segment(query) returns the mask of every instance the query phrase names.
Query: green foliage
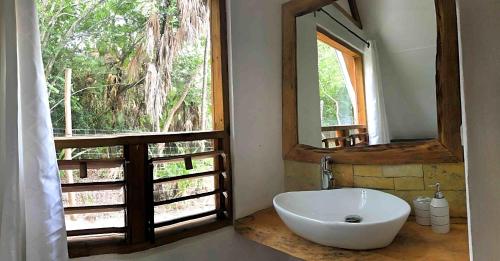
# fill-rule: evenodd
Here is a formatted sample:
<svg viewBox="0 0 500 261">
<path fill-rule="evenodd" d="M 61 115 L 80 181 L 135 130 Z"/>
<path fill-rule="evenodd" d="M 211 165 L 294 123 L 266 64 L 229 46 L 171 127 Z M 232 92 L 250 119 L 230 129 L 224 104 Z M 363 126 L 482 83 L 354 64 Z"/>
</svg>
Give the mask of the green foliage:
<svg viewBox="0 0 500 261">
<path fill-rule="evenodd" d="M 349 97 L 346 83 L 346 79 L 343 75 L 339 59 L 334 48 L 323 42 L 318 40 L 318 66 L 319 76 L 320 98 L 323 103 L 323 111 L 322 126 L 344 125 L 349 124 L 354 124 L 353 106 Z"/>
<path fill-rule="evenodd" d="M 177 1 L 151 0 L 36 0 L 41 34 L 42 53 L 51 110 L 52 125 L 56 129 L 65 129 L 64 104 L 65 71 L 70 68 L 72 72 L 71 82 L 72 86 L 71 106 L 73 131 L 77 134 L 110 134 L 122 132 L 147 132 L 153 130 L 153 123 L 146 111 L 145 96 L 145 81 L 147 64 L 145 40 L 148 36 L 148 21 L 154 16 L 158 17 L 160 37 L 165 34 L 174 37 L 182 25 Z M 160 122 L 165 122 L 174 104 L 181 100 L 182 105 L 174 122 L 174 131 L 185 131 L 183 123 L 185 119 L 196 119 L 194 130 L 200 127 L 199 118 L 204 117 L 210 119 L 211 110 L 200 116 L 203 86 L 207 86 L 206 91 L 210 93 L 210 65 L 204 76 L 201 72 L 204 63 L 210 63 L 210 50 L 206 51 L 209 36 L 203 36 L 196 40 L 185 43 L 173 57 L 172 68 L 167 68 L 172 78 L 172 87 L 168 93 Z M 163 177 L 187 174 L 183 163 L 176 163 L 157 169 L 156 176 Z M 98 148 L 92 150 L 92 157 L 103 158 L 117 157 L 107 148 Z M 193 161 L 196 171 L 204 171 L 213 167 L 213 160 Z M 89 179 L 100 181 L 109 179 L 113 172 L 104 170 L 93 174 Z M 191 186 L 200 186 L 199 181 L 179 181 L 177 185 L 181 190 Z M 180 95 L 190 82 L 194 83 L 185 99 Z M 61 171 L 60 175 L 63 180 L 68 179 L 66 171 Z M 91 152 L 81 152 L 83 158 L 88 158 Z M 78 159 L 79 151 L 73 151 L 72 156 Z M 82 200 L 88 203 L 93 199 L 85 196 Z M 64 153 L 60 153 L 57 157 L 62 158 Z M 165 52 L 174 52 L 169 49 Z"/>
<path fill-rule="evenodd" d="M 203 172 L 213 170 L 213 159 L 205 159 L 201 160 L 193 160 L 193 170 L 186 170 L 184 163 L 182 162 L 163 164 L 160 166 L 155 168 L 155 178 L 163 178 L 184 175 L 197 172 Z M 184 181 L 189 181 L 188 179 Z"/>
<path fill-rule="evenodd" d="M 69 67 L 72 71 L 72 117 L 73 129 L 111 130 L 115 132 L 152 131 L 152 124 L 146 112 L 144 81 L 146 71 L 144 60 L 134 65 L 134 58 L 145 52 L 143 43 L 147 33 L 147 20 L 154 13 L 159 16 L 162 28 L 169 26 L 168 31 L 176 31 L 179 26 L 179 11 L 176 2 L 157 0 L 83 0 L 75 2 L 74 0 L 37 0 L 42 47 L 42 55 L 45 67 L 53 127 L 57 129 L 64 129 L 64 70 Z M 201 41 L 186 44 L 175 58 L 170 72 L 173 77 L 173 91 L 168 94 L 162 122 L 166 118 L 170 108 L 177 101 L 182 90 L 190 79 L 195 76 L 204 60 L 204 48 L 206 38 Z M 198 80 L 196 88 L 192 88 L 183 106 L 201 107 L 201 80 Z M 132 66 L 136 66 L 132 73 Z"/>
</svg>

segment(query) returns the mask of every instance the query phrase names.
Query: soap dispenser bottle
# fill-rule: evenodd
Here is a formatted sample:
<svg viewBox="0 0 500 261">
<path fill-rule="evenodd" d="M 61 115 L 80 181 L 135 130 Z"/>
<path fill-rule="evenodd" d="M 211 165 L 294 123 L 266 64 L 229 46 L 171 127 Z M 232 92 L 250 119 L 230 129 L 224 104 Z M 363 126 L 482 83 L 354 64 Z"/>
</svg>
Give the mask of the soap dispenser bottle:
<svg viewBox="0 0 500 261">
<path fill-rule="evenodd" d="M 432 229 L 435 233 L 439 233 L 443 234 L 448 233 L 450 229 L 449 206 L 448 202 L 445 198 L 443 193 L 440 189 L 440 183 L 436 183 L 433 187 L 436 187 L 436 191 L 434 197 L 431 201 L 430 206 L 430 212 Z"/>
</svg>

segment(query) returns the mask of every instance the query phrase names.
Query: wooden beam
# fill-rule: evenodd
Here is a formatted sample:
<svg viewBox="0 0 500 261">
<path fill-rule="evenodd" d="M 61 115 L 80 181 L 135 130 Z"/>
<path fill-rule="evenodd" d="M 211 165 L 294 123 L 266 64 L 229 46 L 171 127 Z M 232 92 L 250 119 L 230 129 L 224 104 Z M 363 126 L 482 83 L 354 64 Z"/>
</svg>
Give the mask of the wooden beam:
<svg viewBox="0 0 500 261">
<path fill-rule="evenodd" d="M 124 149 L 124 154 L 128 162 L 125 169 L 126 173 L 126 182 L 127 188 L 126 192 L 127 216 L 127 241 L 132 244 L 146 241 L 148 230 L 146 223 L 148 221 L 148 217 L 152 202 L 149 196 L 152 192 L 152 185 L 147 182 L 151 180 L 148 162 L 148 144 L 139 144 L 137 145 L 127 145 Z"/>
<path fill-rule="evenodd" d="M 363 29 L 361 18 L 357 6 L 356 0 L 348 0 L 349 5 L 351 13 L 352 19 L 353 19 L 355 24 L 361 29 Z"/>
<path fill-rule="evenodd" d="M 231 224 L 230 220 L 218 220 L 214 218 L 213 219 L 201 220 L 196 220 L 188 224 L 184 224 L 179 227 L 174 226 L 166 228 L 159 229 L 155 243 L 148 242 L 144 242 L 136 244 L 127 244 L 123 235 L 101 235 L 97 237 L 74 237 L 68 238 L 68 249 L 70 258 L 113 253 L 125 254 L 140 251 L 170 243 L 189 237 L 216 230 Z"/>
<path fill-rule="evenodd" d="M 302 1 L 297 0 L 295 1 L 288 2 L 282 5 L 282 90 L 282 106 L 284 111 L 282 113 L 282 149 L 283 157 L 285 158 L 298 142 L 298 129 L 297 90 L 297 70 L 296 41 L 296 17 L 299 11 L 307 12 L 308 11 L 304 8 L 309 5 L 301 5 Z M 324 4 L 320 3 L 321 6 L 313 7 L 312 11 L 316 10 Z"/>
<path fill-rule="evenodd" d="M 86 168 L 91 169 L 114 168 L 120 167 L 123 165 L 124 161 L 123 159 L 98 159 L 94 160 L 58 160 L 58 165 L 60 170 L 68 170 L 81 169 L 81 165 L 82 163 L 86 164 Z"/>
<path fill-rule="evenodd" d="M 221 171 L 208 171 L 206 172 L 197 173 L 182 175 L 176 176 L 163 178 L 157 179 L 152 182 L 155 183 L 159 183 L 170 182 L 174 181 L 181 180 L 196 178 L 210 176 L 218 175 L 221 174 Z"/>
<path fill-rule="evenodd" d="M 366 128 L 366 125 L 338 125 L 334 126 L 327 126 L 321 127 L 321 131 L 330 131 L 347 130 L 351 130 L 363 128 Z"/>
<path fill-rule="evenodd" d="M 286 159 L 289 160 L 316 163 L 320 162 L 321 157 L 325 155 L 331 155 L 335 163 L 348 164 L 399 164 L 422 163 L 449 163 L 456 162 L 456 158 L 437 140 L 429 140 L 431 141 L 414 142 L 379 145 L 360 147 L 330 148 L 328 149 L 318 148 L 305 145 L 298 145 L 287 155 Z"/>
<path fill-rule="evenodd" d="M 338 4 L 336 2 L 331 4 L 335 7 L 335 8 L 341 12 L 349 21 L 359 28 L 362 29 L 362 25 L 361 21 L 355 0 L 349 0 L 349 8 L 351 13 L 348 12 Z M 354 6 L 351 5 L 351 1 L 355 2 L 354 3 Z"/>
<path fill-rule="evenodd" d="M 55 137 L 55 143 L 56 149 L 73 148 L 81 148 L 104 147 L 126 145 L 133 145 L 151 143 L 162 143 L 186 141 L 207 140 L 220 138 L 224 138 L 225 132 L 223 131 L 203 131 L 199 132 L 187 132 L 179 133 L 157 134 L 137 134 L 115 135 L 106 136 L 84 137 Z"/>
<path fill-rule="evenodd" d="M 162 205 L 175 203 L 177 202 L 189 200 L 199 198 L 213 195 L 221 193 L 223 191 L 219 189 L 215 189 L 215 190 L 208 192 L 191 195 L 187 196 L 174 198 L 160 201 L 154 202 L 154 206 L 158 206 Z"/>
<path fill-rule="evenodd" d="M 70 237 L 77 236 L 94 235 L 105 234 L 124 233 L 126 228 L 122 227 L 110 227 L 108 228 L 100 228 L 90 229 L 72 230 L 68 230 L 67 232 L 67 236 Z"/>
<path fill-rule="evenodd" d="M 101 182 L 81 183 L 65 184 L 61 184 L 62 190 L 63 193 L 70 192 L 81 192 L 92 191 L 111 190 L 115 190 L 122 189 L 124 186 L 124 181 L 112 181 L 110 182 Z"/>
<path fill-rule="evenodd" d="M 230 130 L 229 91 L 228 51 L 227 32 L 226 1 L 222 0 L 210 0 L 212 5 L 211 20 L 212 48 L 213 61 L 212 65 L 213 75 L 212 81 L 213 89 L 213 128 L 216 130 L 224 130 L 224 138 L 215 141 L 215 150 L 220 150 L 224 151 L 223 157 L 214 158 L 214 167 L 217 169 L 224 169 L 227 175 L 227 180 L 231 180 L 230 145 Z M 232 219 L 232 197 L 229 197 L 228 204 L 223 207 L 229 211 L 229 219 Z M 220 179 L 220 175 L 214 177 L 214 182 L 216 189 L 221 189 Z M 221 202 L 219 196 L 216 194 L 216 206 L 220 207 Z M 231 194 L 231 189 L 229 186 L 228 193 Z M 219 214 L 218 218 L 223 218 Z"/>
<path fill-rule="evenodd" d="M 207 151 L 209 152 L 204 152 L 188 154 L 176 155 L 162 157 L 158 157 L 152 158 L 149 161 L 153 163 L 162 163 L 176 161 L 183 161 L 185 157 L 198 158 L 209 158 L 217 156 L 224 154 L 224 151 Z"/>
<path fill-rule="evenodd" d="M 182 222 L 188 221 L 189 220 L 193 220 L 201 218 L 208 216 L 215 215 L 221 212 L 223 210 L 213 210 L 211 211 L 205 212 L 188 216 L 186 216 L 179 218 L 171 220 L 155 223 L 154 226 L 155 228 L 167 226 Z"/>
<path fill-rule="evenodd" d="M 111 212 L 120 211 L 125 209 L 125 204 L 114 204 L 110 205 L 89 206 L 71 207 L 64 208 L 64 212 L 66 215 L 75 214 L 81 214 L 98 213 Z"/>
<path fill-rule="evenodd" d="M 436 80 L 437 111 L 438 117 L 438 136 L 441 143 L 456 157 L 458 161 L 463 161 L 463 149 L 461 143 L 460 130 L 462 122 L 461 117 L 460 79 L 457 20 L 455 0 L 435 0 L 436 14 L 438 31 L 437 35 Z"/>
</svg>

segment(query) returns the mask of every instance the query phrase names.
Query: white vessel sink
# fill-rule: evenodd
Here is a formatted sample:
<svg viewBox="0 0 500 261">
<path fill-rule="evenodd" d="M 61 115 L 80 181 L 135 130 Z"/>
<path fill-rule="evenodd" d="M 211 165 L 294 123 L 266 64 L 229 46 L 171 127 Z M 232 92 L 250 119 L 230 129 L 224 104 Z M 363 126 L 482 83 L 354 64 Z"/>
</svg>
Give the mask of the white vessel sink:
<svg viewBox="0 0 500 261">
<path fill-rule="evenodd" d="M 410 206 L 403 200 L 390 194 L 370 189 L 353 188 L 316 191 L 287 192 L 277 195 L 273 201 L 274 206 L 280 217 L 291 230 L 300 236 L 314 242 L 324 245 L 348 249 L 362 250 L 386 247 L 391 243 L 405 222 L 410 212 Z M 357 222 L 358 217 L 362 218 L 359 223 L 348 223 L 345 218 L 353 215 L 351 222 Z"/>
</svg>

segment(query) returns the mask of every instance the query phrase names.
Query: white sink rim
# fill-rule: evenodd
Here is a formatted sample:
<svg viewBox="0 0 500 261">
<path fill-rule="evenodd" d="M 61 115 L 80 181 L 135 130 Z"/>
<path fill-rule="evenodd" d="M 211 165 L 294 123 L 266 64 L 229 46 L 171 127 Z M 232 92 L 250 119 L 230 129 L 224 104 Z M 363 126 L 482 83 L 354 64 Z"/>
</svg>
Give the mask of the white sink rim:
<svg viewBox="0 0 500 261">
<path fill-rule="evenodd" d="M 295 216 L 299 218 L 307 219 L 311 221 L 318 222 L 327 225 L 340 225 L 355 226 L 372 225 L 390 222 L 402 218 L 399 216 L 397 216 L 377 221 L 373 221 L 356 223 L 348 223 L 344 221 L 327 221 L 313 218 L 301 215 L 293 212 L 279 205 L 277 202 L 278 198 L 290 194 L 316 192 L 321 192 L 323 191 L 294 191 L 290 192 L 286 192 L 276 195 L 273 199 L 273 204 L 275 208 L 278 208 L 284 212 L 286 212 L 291 215 Z M 358 190 L 371 191 L 377 193 L 382 193 L 389 197 L 392 197 L 400 203 L 406 206 L 408 214 L 410 213 L 411 209 L 410 205 L 405 201 L 395 196 L 388 193 L 376 190 L 364 188 L 343 188 L 334 190 Z M 323 192 L 330 191 L 334 191 L 332 190 L 324 190 Z"/>
<path fill-rule="evenodd" d="M 347 188 L 331 190 L 287 192 L 274 196 L 273 204 L 278 214 L 287 227 L 296 234 L 304 238 L 322 245 L 357 250 L 366 250 L 386 247 L 392 242 L 408 218 L 411 208 L 407 202 L 391 194 L 376 190 L 360 188 Z M 345 221 L 345 217 L 352 214 L 361 216 L 363 220 L 359 223 L 349 223 Z"/>
</svg>

